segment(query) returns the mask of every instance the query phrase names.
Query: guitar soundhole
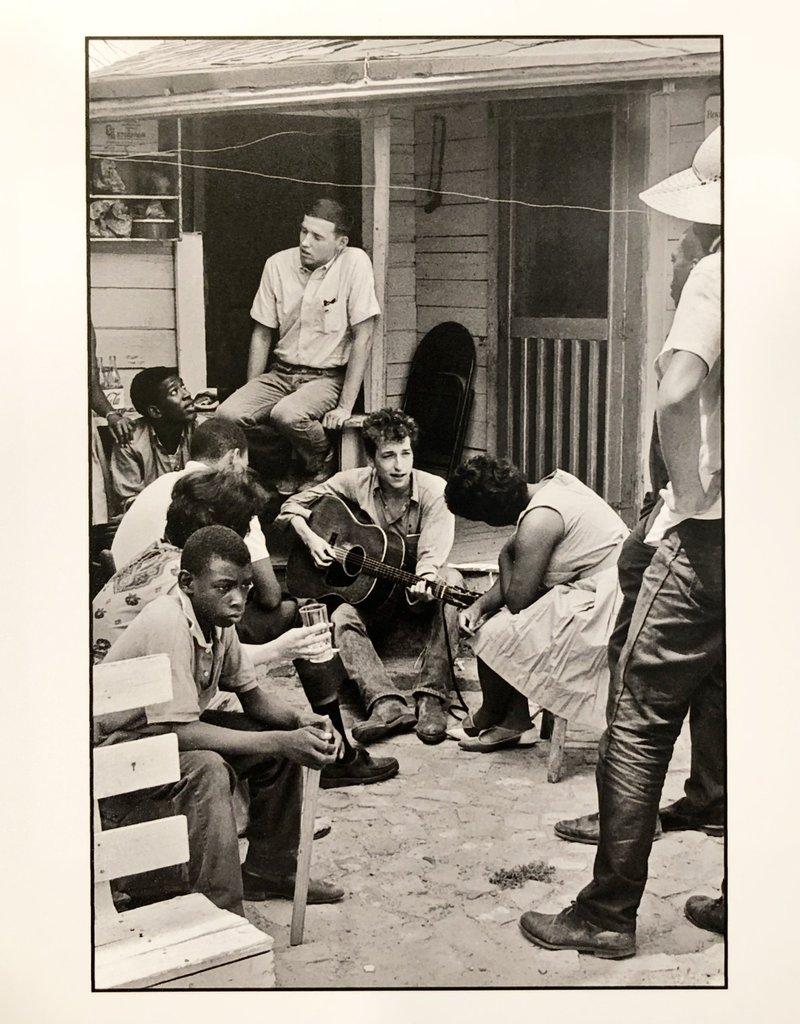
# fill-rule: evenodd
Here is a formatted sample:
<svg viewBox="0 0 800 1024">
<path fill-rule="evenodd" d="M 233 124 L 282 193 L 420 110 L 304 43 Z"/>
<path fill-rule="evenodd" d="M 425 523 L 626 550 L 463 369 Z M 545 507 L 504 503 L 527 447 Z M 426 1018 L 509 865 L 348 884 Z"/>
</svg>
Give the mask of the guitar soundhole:
<svg viewBox="0 0 800 1024">
<path fill-rule="evenodd" d="M 351 578 L 356 578 L 362 571 L 366 555 L 365 548 L 355 545 L 349 549 L 344 558 L 343 563 L 344 573 Z"/>
</svg>

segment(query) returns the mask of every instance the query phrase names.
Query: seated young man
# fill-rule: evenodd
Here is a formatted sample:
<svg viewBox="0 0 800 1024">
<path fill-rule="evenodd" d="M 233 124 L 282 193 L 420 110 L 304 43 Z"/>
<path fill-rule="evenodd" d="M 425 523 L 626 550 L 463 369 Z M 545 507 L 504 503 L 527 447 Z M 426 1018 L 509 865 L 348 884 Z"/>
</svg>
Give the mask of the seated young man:
<svg viewBox="0 0 800 1024">
<path fill-rule="evenodd" d="M 125 445 L 115 444 L 112 452 L 110 468 L 113 487 L 124 510 L 146 486 L 165 473 L 182 469 L 189 458 L 189 445 L 196 416 L 193 402 L 175 368 L 160 366 L 143 369 L 132 380 L 130 390 L 131 403 L 142 418 L 133 423 L 131 435 Z"/>
<path fill-rule="evenodd" d="M 168 509 L 176 482 L 187 473 L 212 470 L 230 469 L 241 474 L 248 468 L 248 448 L 244 432 L 236 423 L 219 417 L 213 417 L 199 424 L 192 433 L 189 448 L 189 459 L 183 469 L 164 474 L 144 488 L 125 512 L 110 547 L 116 566 L 119 570 L 164 536 Z M 275 639 L 291 627 L 298 624 L 297 602 L 283 598 L 270 558 L 258 515 L 254 513 L 244 538 L 251 555 L 253 574 L 253 586 L 243 618 L 237 627 L 240 639 L 245 643 L 262 644 Z M 261 511 L 267 495 L 263 495 L 256 512 Z M 222 519 L 215 519 L 225 525 L 233 525 Z"/>
<path fill-rule="evenodd" d="M 299 246 L 269 256 L 250 312 L 254 322 L 247 367 L 247 382 L 220 406 L 220 413 L 239 422 L 247 431 L 258 470 L 270 479 L 282 474 L 276 485 L 283 494 L 299 491 L 302 482 L 315 483 L 332 475 L 335 458 L 326 430 L 338 430 L 351 414 L 362 383 L 376 317 L 380 314 L 370 259 L 363 250 L 349 246 L 350 218 L 337 200 L 319 198 L 306 208 L 299 229 Z"/>
<path fill-rule="evenodd" d="M 180 752 L 180 781 L 149 791 L 152 798 L 170 801 L 175 813 L 186 815 L 189 837 L 188 890 L 202 893 L 219 907 L 243 915 L 242 899 L 293 898 L 302 796 L 301 765 L 321 769 L 336 759 L 336 742 L 324 719 L 295 713 L 258 685 L 250 659 L 241 647 L 234 628 L 243 613 L 252 578 L 249 553 L 242 539 L 225 526 L 207 526 L 193 533 L 182 550 L 177 592 L 153 599 L 108 651 L 107 662 L 163 653 L 170 657 L 173 691 L 171 700 L 133 712 L 109 716 L 99 722 L 102 744 L 171 731 L 177 735 Z M 247 856 L 241 868 L 232 794 L 237 778 L 249 781 L 250 813 Z M 106 802 L 103 810 L 117 825 L 143 814 L 142 794 L 136 794 L 135 806 L 121 797 Z M 237 693 L 245 714 L 208 710 L 220 687 Z M 339 901 L 344 891 L 322 881 L 310 881 L 309 904 Z"/>
<path fill-rule="evenodd" d="M 114 574 L 93 601 L 93 654 L 96 662 L 103 660 L 109 649 L 149 603 L 160 596 L 174 594 L 178 591 L 181 550 L 194 531 L 209 525 L 224 525 L 246 539 L 264 495 L 253 475 L 244 468 L 228 468 L 187 473 L 175 482 L 162 536 Z M 260 613 L 251 593 L 236 630 L 253 664 L 267 668 L 293 661 L 310 704 L 320 714 L 328 717 L 341 738 L 342 750 L 339 759 L 322 770 L 321 787 L 327 788 L 379 782 L 395 776 L 400 768 L 395 758 L 372 758 L 364 748 L 353 748 L 348 741 L 338 703 L 338 692 L 342 671 L 338 658 L 321 664 L 308 661 L 327 649 L 326 626 L 301 627 L 295 601 L 282 603 L 291 605 L 292 616 L 282 614 L 286 629 L 273 637 L 267 625 L 274 624 L 274 613 Z M 238 703 L 229 695 L 219 695 L 210 706 L 238 709 Z M 250 568 L 255 582 L 258 563 Z"/>
<path fill-rule="evenodd" d="M 358 686 L 369 718 L 352 729 L 354 738 L 364 743 L 415 727 L 421 741 L 436 744 L 445 738 L 449 680 L 448 653 L 439 602 L 433 601 L 425 581 L 407 591 L 395 590 L 393 608 L 382 607 L 379 615 L 371 615 L 343 602 L 333 611 L 334 637 L 347 675 Z M 416 552 L 415 574 L 427 581 L 441 579 L 452 585 L 464 585 L 459 573 L 445 566 L 454 538 L 455 519 L 444 502 L 444 480 L 413 468 L 418 429 L 415 421 L 398 410 L 387 407 L 366 417 L 362 428 L 370 466 L 341 472 L 289 499 L 283 505 L 277 521 L 289 522 L 321 570 L 332 564 L 334 553 L 329 545 L 310 528 L 307 521 L 316 502 L 325 495 L 334 495 L 365 512 L 380 528 L 400 534 Z M 389 625 L 410 613 L 422 618 L 427 625 L 424 657 L 415 691 L 416 717 L 391 680 L 370 639 L 387 633 Z M 457 639 L 457 609 L 446 604 L 444 614 L 453 650 Z"/>
</svg>

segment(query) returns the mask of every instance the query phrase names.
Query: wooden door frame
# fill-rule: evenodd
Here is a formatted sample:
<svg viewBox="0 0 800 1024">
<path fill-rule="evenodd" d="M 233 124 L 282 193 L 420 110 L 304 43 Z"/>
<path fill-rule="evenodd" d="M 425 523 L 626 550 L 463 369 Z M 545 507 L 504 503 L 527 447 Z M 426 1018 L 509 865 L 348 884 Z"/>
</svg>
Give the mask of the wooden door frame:
<svg viewBox="0 0 800 1024">
<path fill-rule="evenodd" d="M 625 402 L 620 418 L 606 418 L 606 434 L 604 475 L 606 499 L 628 523 L 633 522 L 641 495 L 641 448 L 640 413 L 643 371 L 642 358 L 645 351 L 644 322 L 644 245 L 646 217 L 637 213 L 617 213 L 610 217 L 609 256 L 608 357 L 605 401 L 607 410 Z M 558 117 L 612 112 L 613 117 L 611 193 L 612 210 L 630 210 L 639 208 L 638 194 L 646 185 L 648 96 L 642 89 L 624 93 L 599 91 L 590 94 L 507 101 L 496 106 L 499 197 L 508 197 L 514 172 L 511 122 L 521 117 Z M 513 245 L 513 226 L 510 205 L 503 203 L 498 206 L 497 237 L 497 446 L 498 455 L 510 454 L 511 398 L 505 387 L 508 377 L 511 313 L 510 268 Z"/>
</svg>

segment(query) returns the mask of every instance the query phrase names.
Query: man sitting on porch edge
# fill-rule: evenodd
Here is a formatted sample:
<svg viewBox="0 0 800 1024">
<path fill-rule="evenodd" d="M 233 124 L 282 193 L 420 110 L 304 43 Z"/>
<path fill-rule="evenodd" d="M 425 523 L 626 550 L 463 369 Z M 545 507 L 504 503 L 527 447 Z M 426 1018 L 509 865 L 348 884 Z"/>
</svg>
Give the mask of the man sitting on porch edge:
<svg viewBox="0 0 800 1024">
<path fill-rule="evenodd" d="M 332 475 L 335 457 L 325 430 L 338 430 L 351 414 L 362 383 L 375 317 L 380 314 L 370 260 L 364 250 L 348 247 L 350 222 L 340 203 L 323 197 L 308 207 L 300 228 L 299 246 L 269 256 L 250 312 L 254 322 L 247 367 L 247 383 L 220 405 L 219 415 L 236 420 L 247 432 L 254 467 L 270 479 L 276 479 L 277 490 L 287 495 Z"/>
</svg>

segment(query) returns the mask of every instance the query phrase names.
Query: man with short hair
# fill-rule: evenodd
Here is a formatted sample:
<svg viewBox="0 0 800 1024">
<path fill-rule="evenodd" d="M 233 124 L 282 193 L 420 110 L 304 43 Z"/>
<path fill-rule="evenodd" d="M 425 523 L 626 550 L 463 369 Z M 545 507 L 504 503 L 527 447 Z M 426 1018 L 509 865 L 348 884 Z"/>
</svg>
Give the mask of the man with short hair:
<svg viewBox="0 0 800 1024">
<path fill-rule="evenodd" d="M 370 260 L 365 251 L 349 246 L 350 222 L 342 206 L 332 199 L 319 199 L 307 209 L 300 229 L 299 246 L 269 256 L 250 312 L 255 324 L 251 339 L 246 384 L 220 405 L 219 413 L 240 423 L 248 434 L 255 466 L 273 478 L 280 474 L 279 490 L 289 494 L 298 489 L 295 475 L 312 483 L 329 477 L 333 469 L 333 454 L 325 430 L 338 430 L 351 414 L 363 380 L 375 318 L 380 314 Z"/>
<path fill-rule="evenodd" d="M 606 731 L 601 742 L 597 774 L 599 806 L 599 843 L 591 880 L 570 907 L 555 915 L 529 911 L 519 920 L 524 936 L 546 949 L 579 951 L 614 960 L 635 955 L 637 912 L 644 892 L 662 788 L 676 739 L 694 698 L 701 689 L 718 684 L 714 677 L 724 663 L 724 624 L 721 414 L 721 251 L 701 259 L 687 278 L 668 338 L 655 364 L 660 381 L 657 402 L 659 433 L 669 481 L 644 542 L 658 547 L 644 575 L 628 632 L 610 688 Z M 697 151 L 692 167 L 653 186 L 640 196 L 652 208 L 693 222 L 721 224 L 721 129 L 714 130 Z M 684 908 L 688 918 L 699 927 L 725 932 L 725 897 L 693 897 Z"/>
<path fill-rule="evenodd" d="M 418 431 L 416 422 L 397 409 L 385 408 L 366 417 L 362 430 L 370 466 L 339 472 L 330 479 L 305 490 L 284 502 L 277 521 L 290 523 L 320 570 L 333 563 L 334 551 L 307 523 L 314 505 L 325 495 L 334 495 L 366 513 L 375 524 L 402 537 L 416 556 L 415 574 L 424 580 L 406 591 L 396 590 L 390 606 L 381 608 L 379 615 L 372 615 L 344 602 L 333 610 L 334 638 L 347 674 L 361 692 L 368 718 L 352 730 L 353 736 L 363 744 L 416 727 L 417 736 L 425 743 L 438 743 L 445 738 L 450 669 L 443 617 L 453 650 L 458 634 L 457 608 L 447 604 L 441 613 L 438 601 L 432 601 L 428 584 L 438 579 L 455 586 L 463 586 L 461 574 L 446 565 L 454 537 L 455 520 L 444 501 L 445 480 L 412 467 Z M 416 701 L 416 716 L 391 680 L 370 638 L 386 632 L 393 622 L 414 616 L 424 628 L 425 642 L 423 660 L 414 694 Z"/>
<path fill-rule="evenodd" d="M 247 441 L 242 428 L 230 420 L 215 416 L 198 425 L 193 432 L 189 447 L 189 460 L 182 469 L 162 476 L 147 486 L 135 499 L 124 515 L 112 542 L 111 551 L 118 570 L 164 535 L 168 509 L 175 483 L 187 473 L 231 468 L 234 472 L 244 472 L 249 464 Z M 252 518 L 245 539 L 251 554 L 254 582 L 253 590 L 243 619 L 239 626 L 240 639 L 248 643 L 264 643 L 277 637 L 296 622 L 297 612 L 296 602 L 284 599 L 272 565 L 258 514 L 263 509 L 259 505 Z"/>
<path fill-rule="evenodd" d="M 234 626 L 241 618 L 252 579 L 249 551 L 239 536 L 224 526 L 207 526 L 193 533 L 182 549 L 177 592 L 158 597 L 144 609 L 107 653 L 107 663 L 163 653 L 169 655 L 172 680 L 171 700 L 98 720 L 101 744 L 172 731 L 179 739 L 181 780 L 128 800 L 114 797 L 100 809 L 116 826 L 142 817 L 158 799 L 170 801 L 175 813 L 186 815 L 189 838 L 188 888 L 205 895 L 217 906 L 243 916 L 242 899 L 293 898 L 302 796 L 301 764 L 318 770 L 335 761 L 336 743 L 323 718 L 296 713 L 258 685 L 252 664 L 240 646 Z M 251 793 L 247 856 L 241 868 L 232 794 L 237 779 L 246 779 Z M 343 890 L 324 882 L 311 880 L 308 903 L 327 903 L 342 900 Z M 208 710 L 220 687 L 237 693 L 245 714 Z M 165 898 L 163 882 L 150 877 L 150 898 Z"/>
<path fill-rule="evenodd" d="M 133 378 L 130 388 L 131 402 L 141 418 L 133 423 L 132 432 L 125 445 L 116 443 L 111 454 L 110 469 L 113 486 L 124 511 L 145 487 L 163 474 L 182 469 L 189 458 L 189 447 L 196 415 L 193 401 L 174 367 L 157 366 L 144 369 Z"/>
</svg>

